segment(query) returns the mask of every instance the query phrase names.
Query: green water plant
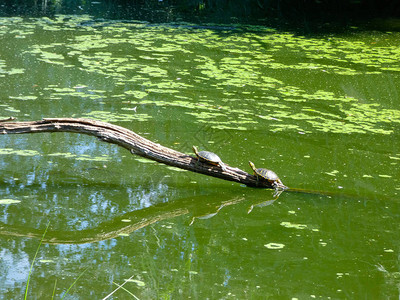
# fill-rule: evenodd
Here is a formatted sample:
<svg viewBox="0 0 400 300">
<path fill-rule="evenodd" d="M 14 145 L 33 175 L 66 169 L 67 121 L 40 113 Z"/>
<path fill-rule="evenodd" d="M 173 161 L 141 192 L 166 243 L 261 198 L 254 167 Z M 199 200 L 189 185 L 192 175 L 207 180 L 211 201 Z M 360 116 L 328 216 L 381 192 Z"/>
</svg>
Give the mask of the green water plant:
<svg viewBox="0 0 400 300">
<path fill-rule="evenodd" d="M 50 220 L 47 224 L 46 228 L 43 234 L 39 244 L 37 248 L 32 262 L 30 268 L 27 281 L 25 292 L 24 299 L 27 299 L 28 292 L 29 286 L 30 278 L 33 268 L 36 258 L 40 248 L 45 236 L 47 231 L 50 224 Z"/>
<path fill-rule="evenodd" d="M 35 263 L 38 253 L 43 242 L 48 229 L 50 224 L 49 220 L 46 227 L 39 244 L 37 248 L 33 259 L 30 268 L 26 285 L 24 297 L 24 300 L 28 299 L 28 294 L 30 278 L 32 273 L 33 267 Z M 69 287 L 61 298 L 62 300 L 67 295 L 70 290 L 87 270 L 88 268 L 85 269 L 85 270 L 80 273 L 80 274 Z M 57 281 L 56 279 L 55 282 L 52 295 L 52 299 L 54 299 L 56 289 Z"/>
</svg>

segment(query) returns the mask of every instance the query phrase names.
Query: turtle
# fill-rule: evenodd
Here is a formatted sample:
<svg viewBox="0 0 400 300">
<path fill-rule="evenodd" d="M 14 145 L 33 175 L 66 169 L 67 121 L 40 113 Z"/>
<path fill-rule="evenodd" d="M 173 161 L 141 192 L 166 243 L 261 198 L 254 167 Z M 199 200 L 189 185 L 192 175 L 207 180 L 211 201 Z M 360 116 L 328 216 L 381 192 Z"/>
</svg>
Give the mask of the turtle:
<svg viewBox="0 0 400 300">
<path fill-rule="evenodd" d="M 202 151 L 198 152 L 197 147 L 193 146 L 192 148 L 194 152 L 198 158 L 198 160 L 204 162 L 221 167 L 222 171 L 226 171 L 226 167 L 224 163 L 222 161 L 219 156 L 212 152 L 206 151 Z"/>
<path fill-rule="evenodd" d="M 285 189 L 287 188 L 281 181 L 276 173 L 271 170 L 263 168 L 256 168 L 254 164 L 250 161 L 249 160 L 249 164 L 252 169 L 253 169 L 254 173 L 257 178 L 257 180 L 265 180 L 269 182 L 275 189 Z"/>
</svg>

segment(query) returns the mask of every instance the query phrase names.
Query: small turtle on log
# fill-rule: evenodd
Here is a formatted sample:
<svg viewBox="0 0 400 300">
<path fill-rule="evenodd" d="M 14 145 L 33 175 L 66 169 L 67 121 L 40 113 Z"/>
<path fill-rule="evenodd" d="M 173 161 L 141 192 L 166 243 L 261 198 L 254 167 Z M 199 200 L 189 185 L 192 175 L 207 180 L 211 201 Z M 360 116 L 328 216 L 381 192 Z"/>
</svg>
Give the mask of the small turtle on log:
<svg viewBox="0 0 400 300">
<path fill-rule="evenodd" d="M 287 189 L 287 188 L 282 182 L 279 178 L 277 174 L 271 170 L 264 168 L 256 168 L 254 164 L 250 161 L 249 160 L 249 164 L 252 169 L 253 169 L 254 173 L 258 180 L 263 180 L 267 181 L 276 189 Z"/>
<path fill-rule="evenodd" d="M 222 161 L 219 156 L 212 152 L 206 151 L 200 151 L 200 153 L 197 149 L 197 147 L 193 146 L 192 148 L 194 152 L 200 161 L 211 164 L 212 165 L 219 166 L 224 171 L 226 171 L 226 167 L 224 163 Z"/>
</svg>

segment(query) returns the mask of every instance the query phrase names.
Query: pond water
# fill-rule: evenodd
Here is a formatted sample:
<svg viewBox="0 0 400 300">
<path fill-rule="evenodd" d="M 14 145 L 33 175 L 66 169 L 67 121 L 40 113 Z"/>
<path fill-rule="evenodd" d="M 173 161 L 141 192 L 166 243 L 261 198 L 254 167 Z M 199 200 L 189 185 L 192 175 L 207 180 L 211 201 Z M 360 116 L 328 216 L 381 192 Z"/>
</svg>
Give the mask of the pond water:
<svg viewBox="0 0 400 300">
<path fill-rule="evenodd" d="M 97 19 L 89 15 L 57 15 L 53 17 L 26 18 L 14 17 L 0 18 L 0 118 L 15 116 L 19 121 L 55 117 L 91 118 L 123 126 L 157 143 L 190 154 L 192 145 L 218 153 L 225 163 L 251 172 L 248 161 L 275 170 L 285 185 L 307 192 L 284 192 L 277 198 L 271 190 L 257 189 L 169 167 L 133 156 L 125 150 L 84 135 L 63 133 L 0 136 L 0 271 L 0 299 L 20 299 L 24 296 L 29 274 L 28 298 L 100 299 L 112 294 L 109 299 L 310 299 L 398 299 L 400 288 L 400 174 L 398 170 L 400 161 L 400 36 L 398 32 L 352 30 L 346 34 L 302 35 L 260 26 L 175 23 L 164 24 Z"/>
</svg>

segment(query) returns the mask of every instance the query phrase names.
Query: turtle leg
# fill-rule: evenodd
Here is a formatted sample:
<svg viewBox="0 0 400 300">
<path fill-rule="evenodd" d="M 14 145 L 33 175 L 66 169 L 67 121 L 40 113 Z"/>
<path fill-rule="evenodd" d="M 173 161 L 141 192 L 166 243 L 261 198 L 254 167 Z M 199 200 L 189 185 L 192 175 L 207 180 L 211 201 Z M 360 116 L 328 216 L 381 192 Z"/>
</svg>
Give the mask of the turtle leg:
<svg viewBox="0 0 400 300">
<path fill-rule="evenodd" d="M 278 190 L 283 191 L 287 189 L 288 189 L 288 187 L 282 184 L 283 185 L 278 184 L 280 185 L 276 185 L 278 186 L 274 189 Z"/>
<path fill-rule="evenodd" d="M 276 192 L 278 189 L 278 185 L 277 181 L 274 181 L 272 184 L 272 186 L 275 190 Z"/>
<path fill-rule="evenodd" d="M 255 174 L 257 182 L 257 186 L 259 186 L 259 176 L 256 174 Z"/>
<path fill-rule="evenodd" d="M 288 188 L 288 187 L 283 184 L 280 179 L 276 181 L 275 182 L 275 189 L 277 189 L 284 190 Z"/>
<path fill-rule="evenodd" d="M 274 187 L 275 191 L 282 190 L 284 190 L 285 186 L 282 184 L 280 180 L 277 180 L 273 182 L 272 185 Z"/>
<path fill-rule="evenodd" d="M 219 165 L 221 167 L 222 171 L 227 171 L 226 166 L 223 162 L 220 162 Z"/>
</svg>

